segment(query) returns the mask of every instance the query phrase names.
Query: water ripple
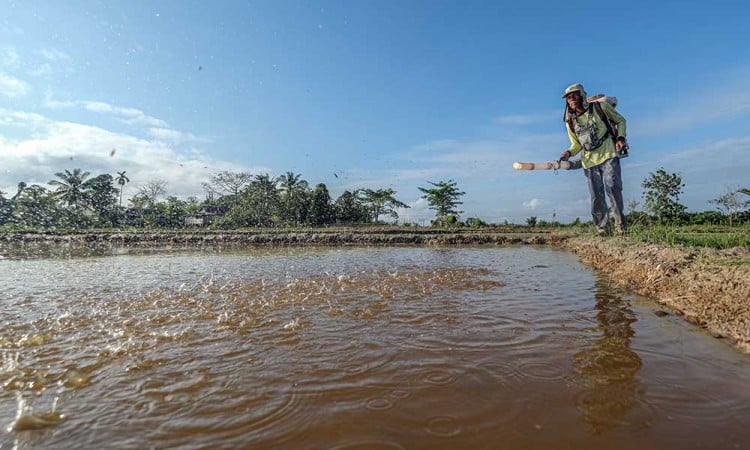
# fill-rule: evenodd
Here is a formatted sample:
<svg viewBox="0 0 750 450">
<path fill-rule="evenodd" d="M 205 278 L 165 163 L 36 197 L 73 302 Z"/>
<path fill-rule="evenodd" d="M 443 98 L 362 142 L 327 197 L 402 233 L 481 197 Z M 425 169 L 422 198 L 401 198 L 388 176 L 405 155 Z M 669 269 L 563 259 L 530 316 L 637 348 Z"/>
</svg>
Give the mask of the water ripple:
<svg viewBox="0 0 750 450">
<path fill-rule="evenodd" d="M 553 434 L 561 443 L 600 446 L 595 434 L 611 431 L 623 447 L 638 446 L 642 435 L 661 438 L 669 445 L 706 436 L 731 436 L 738 443 L 748 436 L 745 417 L 750 417 L 750 367 L 744 359 L 706 350 L 700 334 L 671 332 L 652 314 L 641 315 L 616 288 L 603 283 L 566 252 L 525 248 L 401 249 L 276 250 L 180 254 L 144 254 L 71 261 L 5 261 L 0 276 L 0 424 L 19 424 L 0 437 L 0 446 L 27 448 L 237 448 L 483 448 L 498 442 L 528 448 Z M 19 398 L 33 404 L 19 409 Z"/>
<path fill-rule="evenodd" d="M 368 409 L 377 410 L 385 410 L 390 409 L 394 407 L 394 402 L 386 398 L 373 398 L 368 400 L 367 400 L 366 404 Z"/>
<path fill-rule="evenodd" d="M 336 444 L 331 447 L 331 450 L 387 450 L 404 450 L 405 448 L 401 444 L 385 439 L 353 439 L 355 440 L 341 442 Z"/>
<path fill-rule="evenodd" d="M 426 427 L 427 434 L 443 438 L 446 438 L 458 436 L 462 431 L 461 427 L 457 422 L 456 418 L 448 416 L 439 416 L 430 418 L 427 422 Z"/>
<path fill-rule="evenodd" d="M 523 362 L 518 368 L 521 377 L 530 378 L 543 381 L 551 381 L 562 380 L 566 373 L 566 366 L 560 364 L 544 362 L 544 361 Z"/>
</svg>

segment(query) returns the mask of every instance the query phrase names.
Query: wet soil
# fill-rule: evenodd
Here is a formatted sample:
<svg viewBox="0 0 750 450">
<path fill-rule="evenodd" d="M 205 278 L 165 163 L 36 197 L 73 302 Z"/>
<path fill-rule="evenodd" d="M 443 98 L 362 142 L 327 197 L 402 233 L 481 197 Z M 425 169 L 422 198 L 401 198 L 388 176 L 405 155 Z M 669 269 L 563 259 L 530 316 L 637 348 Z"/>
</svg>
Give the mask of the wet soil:
<svg viewBox="0 0 750 450">
<path fill-rule="evenodd" d="M 601 271 L 616 282 L 653 299 L 666 308 L 658 314 L 675 314 L 705 329 L 715 337 L 728 339 L 742 351 L 750 354 L 750 248 L 738 248 L 724 250 L 700 249 L 642 243 L 626 237 L 611 238 L 571 236 L 545 232 L 520 233 L 503 230 L 448 230 L 395 228 L 375 229 L 331 229 L 236 231 L 113 232 L 89 232 L 85 233 L 51 232 L 41 233 L 19 232 L 0 235 L 0 256 L 10 247 L 26 247 L 51 245 L 148 248 L 154 246 L 179 247 L 266 246 L 317 246 L 462 245 L 550 245 L 563 247 L 577 254 L 583 263 Z"/>
<path fill-rule="evenodd" d="M 750 248 L 736 248 L 724 250 L 690 248 L 643 243 L 627 238 L 608 238 L 576 237 L 562 241 L 561 245 L 577 254 L 583 263 L 602 272 L 615 282 L 653 299 L 665 307 L 665 311 L 659 311 L 658 315 L 675 314 L 705 329 L 715 337 L 728 339 L 745 353 L 750 353 Z"/>
</svg>

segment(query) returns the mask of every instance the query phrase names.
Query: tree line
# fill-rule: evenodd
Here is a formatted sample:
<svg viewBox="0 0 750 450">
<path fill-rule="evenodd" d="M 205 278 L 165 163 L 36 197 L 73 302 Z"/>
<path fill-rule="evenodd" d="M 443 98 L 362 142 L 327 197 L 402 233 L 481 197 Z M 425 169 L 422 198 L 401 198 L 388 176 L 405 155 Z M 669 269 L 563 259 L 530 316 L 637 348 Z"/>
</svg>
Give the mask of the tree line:
<svg viewBox="0 0 750 450">
<path fill-rule="evenodd" d="M 53 189 L 21 182 L 13 196 L 0 191 L 0 226 L 40 228 L 101 228 L 126 226 L 168 228 L 178 228 L 197 224 L 226 229 L 249 227 L 289 227 L 366 224 L 377 224 L 383 219 L 398 220 L 398 209 L 410 207 L 396 198 L 397 192 L 391 188 L 346 190 L 334 200 L 323 182 L 312 187 L 299 173 L 287 172 L 279 176 L 227 171 L 215 173 L 202 187 L 206 195 L 203 200 L 193 197 L 182 199 L 168 195 L 166 182 L 161 180 L 147 182 L 139 186 L 127 206 L 123 206 L 123 188 L 131 181 L 125 171 L 94 176 L 79 168 L 59 172 L 48 183 Z M 694 224 L 729 224 L 750 222 L 750 188 L 727 188 L 723 194 L 711 201 L 719 210 L 691 213 L 678 201 L 685 186 L 680 175 L 660 168 L 642 180 L 644 211 L 638 210 L 639 202 L 631 201 L 627 206 L 629 223 Z M 419 187 L 435 216 L 431 222 L 432 226 L 487 226 L 479 217 L 460 221 L 462 192 L 453 180 L 428 183 L 428 187 Z M 530 216 L 526 221 L 527 226 L 559 225 L 553 216 L 551 223 Z M 577 218 L 573 225 L 582 223 Z"/>
<path fill-rule="evenodd" d="M 184 200 L 168 195 L 166 182 L 162 180 L 150 181 L 140 185 L 127 206 L 123 206 L 123 188 L 131 181 L 125 171 L 118 172 L 116 177 L 106 173 L 91 177 L 91 173 L 77 168 L 54 174 L 56 178 L 47 182 L 53 189 L 38 185 L 18 184 L 17 192 L 11 196 L 0 191 L 0 225 L 41 228 L 100 228 L 126 226 L 170 228 L 179 228 L 192 224 L 209 225 L 215 228 L 324 226 L 335 224 L 375 224 L 383 218 L 398 220 L 398 209 L 410 207 L 396 198 L 397 192 L 392 188 L 370 189 L 366 188 L 343 192 L 338 198 L 333 200 L 324 182 L 311 187 L 298 173 L 288 172 L 276 177 L 266 173 L 260 174 L 226 171 L 216 173 L 206 182 L 202 183 L 205 199 L 190 197 Z M 433 223 L 438 226 L 458 223 L 460 198 L 465 193 L 458 190 L 453 180 L 436 182 L 428 182 L 432 187 L 419 187 L 436 215 Z"/>
</svg>

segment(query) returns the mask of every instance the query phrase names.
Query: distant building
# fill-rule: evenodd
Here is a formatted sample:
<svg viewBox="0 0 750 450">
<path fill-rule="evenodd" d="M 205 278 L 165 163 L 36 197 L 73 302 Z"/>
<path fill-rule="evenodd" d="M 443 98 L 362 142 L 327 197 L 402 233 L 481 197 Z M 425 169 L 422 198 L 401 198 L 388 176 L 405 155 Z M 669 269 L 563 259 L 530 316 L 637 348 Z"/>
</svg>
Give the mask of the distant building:
<svg viewBox="0 0 750 450">
<path fill-rule="evenodd" d="M 183 221 L 186 226 L 198 226 L 198 227 L 210 225 L 216 218 L 225 214 L 229 208 L 223 205 L 217 206 L 204 205 L 198 211 L 188 214 Z"/>
<path fill-rule="evenodd" d="M 198 227 L 206 225 L 206 215 L 200 212 L 196 212 L 187 215 L 184 220 L 184 224 L 187 226 L 198 226 Z"/>
</svg>

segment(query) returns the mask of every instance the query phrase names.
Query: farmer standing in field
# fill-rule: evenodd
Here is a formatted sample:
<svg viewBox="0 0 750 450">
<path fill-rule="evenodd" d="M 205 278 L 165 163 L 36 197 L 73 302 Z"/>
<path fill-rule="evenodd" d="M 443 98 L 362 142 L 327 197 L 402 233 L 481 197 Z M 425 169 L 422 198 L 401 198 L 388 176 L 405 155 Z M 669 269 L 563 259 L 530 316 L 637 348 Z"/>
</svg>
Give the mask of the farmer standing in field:
<svg viewBox="0 0 750 450">
<path fill-rule="evenodd" d="M 583 150 L 581 161 L 589 188 L 591 200 L 591 213 L 599 235 L 607 234 L 608 210 L 605 194 L 609 197 L 615 228 L 615 233 L 620 235 L 625 233 L 626 227 L 623 204 L 620 158 L 627 156 L 626 129 L 626 121 L 608 101 L 588 101 L 582 84 L 573 84 L 565 90 L 563 97 L 566 101 L 565 122 L 571 146 L 561 154 L 560 161 L 566 161 Z"/>
</svg>

